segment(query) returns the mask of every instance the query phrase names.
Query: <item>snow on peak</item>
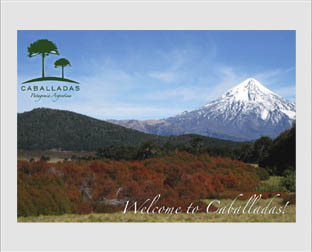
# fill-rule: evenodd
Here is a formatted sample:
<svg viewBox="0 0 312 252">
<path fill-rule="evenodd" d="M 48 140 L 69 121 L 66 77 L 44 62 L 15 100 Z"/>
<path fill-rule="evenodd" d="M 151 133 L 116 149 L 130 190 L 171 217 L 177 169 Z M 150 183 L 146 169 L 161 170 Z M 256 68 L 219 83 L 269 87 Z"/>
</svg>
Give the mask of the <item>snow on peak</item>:
<svg viewBox="0 0 312 252">
<path fill-rule="evenodd" d="M 271 91 L 262 85 L 259 81 L 254 78 L 249 78 L 239 84 L 235 87 L 232 89 L 239 88 L 243 88 L 251 90 L 256 89 L 258 89 L 262 91 L 263 92 L 268 93 L 272 93 L 272 91 Z"/>
<path fill-rule="evenodd" d="M 259 99 L 263 99 L 265 96 L 272 95 L 278 96 L 262 85 L 260 82 L 253 78 L 249 78 L 239 84 L 226 92 L 221 98 L 227 98 L 225 97 L 231 98 L 237 101 L 258 101 Z"/>
<path fill-rule="evenodd" d="M 295 120 L 296 109 L 295 108 L 295 104 L 289 101 L 269 90 L 254 78 L 249 78 L 230 89 L 219 98 L 207 104 L 203 107 L 206 111 L 207 117 L 223 118 L 227 120 L 238 120 L 238 118 L 248 115 L 252 115 L 263 120 L 273 120 L 277 122 L 280 120 L 279 118 L 285 115 L 291 120 Z"/>
</svg>

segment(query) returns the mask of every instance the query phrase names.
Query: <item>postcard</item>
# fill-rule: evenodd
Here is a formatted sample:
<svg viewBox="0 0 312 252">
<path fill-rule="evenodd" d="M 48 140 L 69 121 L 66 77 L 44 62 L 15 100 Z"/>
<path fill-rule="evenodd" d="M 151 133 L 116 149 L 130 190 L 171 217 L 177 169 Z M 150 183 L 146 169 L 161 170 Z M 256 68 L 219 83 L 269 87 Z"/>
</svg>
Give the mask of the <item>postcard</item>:
<svg viewBox="0 0 312 252">
<path fill-rule="evenodd" d="M 79 0 L 57 1 L 1 1 L 1 123 L 1 251 L 150 251 L 253 251 L 311 251 L 311 1 L 87 1 Z"/>
<path fill-rule="evenodd" d="M 18 113 L 17 117 L 18 181 L 17 213 L 19 222 L 238 222 L 296 222 L 296 72 L 295 31 L 221 31 L 201 30 L 197 31 L 149 30 L 38 31 L 20 30 L 18 34 Z"/>
</svg>

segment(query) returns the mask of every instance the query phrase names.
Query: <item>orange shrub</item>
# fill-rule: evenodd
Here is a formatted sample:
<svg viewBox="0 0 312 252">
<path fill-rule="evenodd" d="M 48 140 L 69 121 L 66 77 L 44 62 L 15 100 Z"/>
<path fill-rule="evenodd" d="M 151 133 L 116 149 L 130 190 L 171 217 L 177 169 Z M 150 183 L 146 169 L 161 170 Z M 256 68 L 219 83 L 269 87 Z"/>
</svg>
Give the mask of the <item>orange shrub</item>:
<svg viewBox="0 0 312 252">
<path fill-rule="evenodd" d="M 47 163 L 43 161 L 34 162 L 18 161 L 18 205 L 20 215 L 27 215 L 47 213 L 61 213 L 65 212 L 86 213 L 93 211 L 116 211 L 122 209 L 122 205 L 114 206 L 102 205 L 105 200 L 120 200 L 143 201 L 148 198 L 152 198 L 158 194 L 162 194 L 159 203 L 186 206 L 188 202 L 198 202 L 202 205 L 202 200 L 228 191 L 243 192 L 253 192 L 260 181 L 263 171 L 239 161 L 218 157 L 210 157 L 207 153 L 197 156 L 184 152 L 173 155 L 159 158 L 153 158 L 140 161 L 116 161 L 107 159 L 99 161 L 73 161 L 54 163 Z M 66 204 L 65 209 L 61 204 Z M 52 201 L 48 205 L 47 201 Z"/>
</svg>

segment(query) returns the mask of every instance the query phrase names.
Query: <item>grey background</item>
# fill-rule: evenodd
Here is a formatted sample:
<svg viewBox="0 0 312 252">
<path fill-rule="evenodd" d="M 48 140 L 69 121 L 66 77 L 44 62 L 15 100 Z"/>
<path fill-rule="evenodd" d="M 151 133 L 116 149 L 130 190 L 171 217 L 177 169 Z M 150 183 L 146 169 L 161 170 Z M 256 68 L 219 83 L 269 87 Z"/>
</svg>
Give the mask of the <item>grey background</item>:
<svg viewBox="0 0 312 252">
<path fill-rule="evenodd" d="M 69 249 L 78 250 L 123 249 L 144 250 L 148 249 L 203 250 L 249 250 L 253 249 L 262 250 L 306 250 L 310 247 L 311 223 L 311 1 L 202 1 L 182 2 L 172 1 L 134 2 L 64 1 L 28 1 L 2 1 L 1 6 L 1 155 L 1 207 L 2 249 L 7 250 L 65 250 Z M 183 223 L 167 224 L 144 223 L 140 224 L 118 223 L 83 223 L 63 224 L 17 223 L 16 196 L 17 187 L 16 183 L 17 141 L 16 137 L 17 79 L 16 59 L 17 55 L 17 33 L 18 29 L 143 29 L 251 29 L 279 29 L 296 30 L 297 42 L 297 198 L 297 223 L 232 223 L 234 224 L 222 223 L 187 224 Z"/>
</svg>

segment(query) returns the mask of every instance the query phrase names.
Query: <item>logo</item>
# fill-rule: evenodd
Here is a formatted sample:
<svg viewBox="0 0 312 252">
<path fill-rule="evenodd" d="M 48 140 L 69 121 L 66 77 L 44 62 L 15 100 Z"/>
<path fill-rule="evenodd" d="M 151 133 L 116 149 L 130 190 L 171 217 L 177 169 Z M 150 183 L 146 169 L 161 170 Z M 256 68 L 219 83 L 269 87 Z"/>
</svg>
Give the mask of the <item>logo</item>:
<svg viewBox="0 0 312 252">
<path fill-rule="evenodd" d="M 31 58 L 37 56 L 41 56 L 42 61 L 41 68 L 42 76 L 29 80 L 23 82 L 20 88 L 21 92 L 29 92 L 31 98 L 35 99 L 36 102 L 40 101 L 43 98 L 50 98 L 54 102 L 61 98 L 71 98 L 74 93 L 80 91 L 80 87 L 79 82 L 66 78 L 65 77 L 64 71 L 66 67 L 71 67 L 71 64 L 69 60 L 65 58 L 61 58 L 57 59 L 54 63 L 54 68 L 61 68 L 61 77 L 53 76 L 45 76 L 45 58 L 50 55 L 60 55 L 59 51 L 57 47 L 53 42 L 46 39 L 40 39 L 30 44 L 27 49 L 28 55 Z M 61 84 L 50 83 L 51 81 L 59 82 L 63 83 Z"/>
</svg>

